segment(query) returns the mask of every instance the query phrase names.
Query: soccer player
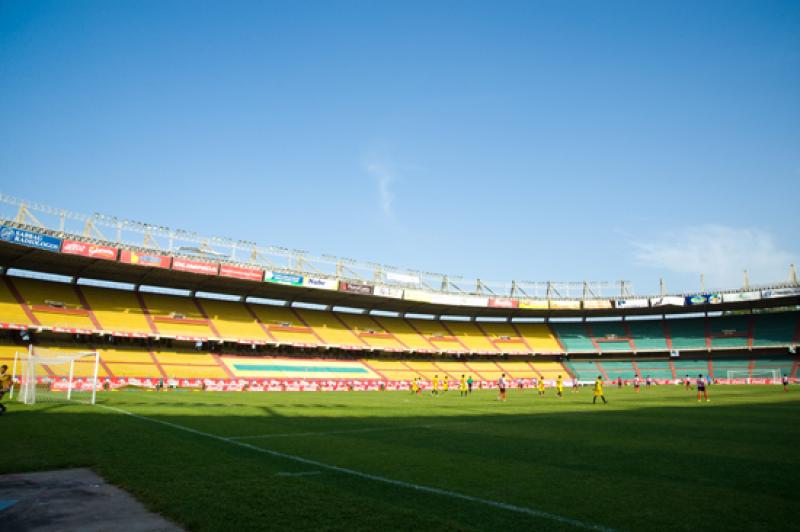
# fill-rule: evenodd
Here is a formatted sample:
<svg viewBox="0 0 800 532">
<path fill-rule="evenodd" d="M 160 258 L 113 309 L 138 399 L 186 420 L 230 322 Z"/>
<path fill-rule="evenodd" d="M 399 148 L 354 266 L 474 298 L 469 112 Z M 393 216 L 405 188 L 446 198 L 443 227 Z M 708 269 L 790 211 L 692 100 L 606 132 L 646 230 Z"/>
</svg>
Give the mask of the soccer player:
<svg viewBox="0 0 800 532">
<path fill-rule="evenodd" d="M 431 394 L 434 395 L 438 395 L 439 385 L 439 381 L 438 374 L 434 376 L 432 383 L 432 387 Z"/>
<path fill-rule="evenodd" d="M 540 379 L 538 383 L 538 395 L 542 397 L 545 393 L 545 383 L 544 379 Z"/>
<path fill-rule="evenodd" d="M 788 375 L 784 374 L 783 376 L 782 374 L 782 380 L 783 388 L 785 392 L 788 392 L 789 379 Z"/>
<path fill-rule="evenodd" d="M 603 385 L 602 376 L 598 375 L 598 376 L 594 384 L 594 391 L 593 404 L 596 404 L 598 396 L 600 397 L 605 405 L 607 401 L 604 395 L 603 389 Z"/>
<path fill-rule="evenodd" d="M 635 391 L 637 394 L 640 390 L 640 383 L 638 375 L 634 377 L 634 381 L 633 382 Z"/>
<path fill-rule="evenodd" d="M 468 391 L 468 387 L 467 380 L 464 374 L 463 373 L 460 379 L 459 386 L 460 397 L 464 397 L 467 395 Z"/>
<path fill-rule="evenodd" d="M 622 377 L 619 377 L 617 381 L 618 389 L 622 389 L 623 385 L 623 381 Z"/>
<path fill-rule="evenodd" d="M 689 390 L 691 387 L 691 382 L 689 377 L 687 373 L 684 380 L 686 389 Z"/>
<path fill-rule="evenodd" d="M 651 387 L 652 381 L 651 377 L 648 375 L 646 378 L 646 388 L 648 389 Z"/>
<path fill-rule="evenodd" d="M 414 378 L 412 382 L 411 391 L 412 394 L 416 394 L 419 393 L 419 386 L 418 379 Z"/>
<path fill-rule="evenodd" d="M 473 383 L 474 382 L 472 376 L 470 375 L 467 380 L 468 392 L 470 394 L 472 393 Z"/>
<path fill-rule="evenodd" d="M 4 364 L 5 365 L 0 366 L 0 400 L 1 402 L 4 395 L 9 392 L 12 384 L 12 380 L 11 376 L 7 372 L 8 366 Z M 0 402 L 0 415 L 6 412 L 6 407 Z"/>
<path fill-rule="evenodd" d="M 580 384 L 576 376 L 573 380 L 572 385 L 572 392 L 578 392 L 580 387 Z"/>
<path fill-rule="evenodd" d="M 445 392 L 449 391 L 449 377 L 445 376 L 442 380 L 442 391 Z"/>
<path fill-rule="evenodd" d="M 698 374 L 698 377 L 696 382 L 697 388 L 697 401 L 700 402 L 701 400 L 701 395 L 703 396 L 706 402 L 710 401 L 708 394 L 706 380 L 704 379 L 702 374 Z"/>
<path fill-rule="evenodd" d="M 561 375 L 558 375 L 556 382 L 557 394 L 558 397 L 563 398 L 563 380 Z"/>
<path fill-rule="evenodd" d="M 506 384 L 507 386 L 506 380 L 504 372 L 498 381 L 499 395 L 498 400 L 505 402 L 506 400 Z"/>
</svg>

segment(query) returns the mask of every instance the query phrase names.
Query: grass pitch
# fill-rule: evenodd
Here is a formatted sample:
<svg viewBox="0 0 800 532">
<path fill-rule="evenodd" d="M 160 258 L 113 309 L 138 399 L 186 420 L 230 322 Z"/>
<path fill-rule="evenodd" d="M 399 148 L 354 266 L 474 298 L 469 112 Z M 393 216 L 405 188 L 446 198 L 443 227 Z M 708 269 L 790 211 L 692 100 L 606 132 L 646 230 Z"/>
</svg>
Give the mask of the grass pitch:
<svg viewBox="0 0 800 532">
<path fill-rule="evenodd" d="M 797 478 L 800 473 L 800 387 L 785 394 L 779 386 L 711 386 L 711 403 L 697 403 L 693 393 L 675 385 L 640 391 L 607 387 L 608 405 L 592 405 L 589 387 L 558 400 L 551 389 L 543 399 L 530 390 L 510 390 L 507 403 L 497 403 L 495 392 L 479 391 L 464 399 L 454 390 L 440 397 L 399 392 L 335 392 L 319 393 L 107 392 L 98 395 L 98 405 L 42 404 L 29 407 L 12 403 L 0 422 L 3 437 L 0 473 L 87 466 L 135 495 L 149 507 L 191 530 L 273 529 L 428 530 L 578 530 L 585 526 L 620 530 L 787 529 L 797 525 Z"/>
</svg>

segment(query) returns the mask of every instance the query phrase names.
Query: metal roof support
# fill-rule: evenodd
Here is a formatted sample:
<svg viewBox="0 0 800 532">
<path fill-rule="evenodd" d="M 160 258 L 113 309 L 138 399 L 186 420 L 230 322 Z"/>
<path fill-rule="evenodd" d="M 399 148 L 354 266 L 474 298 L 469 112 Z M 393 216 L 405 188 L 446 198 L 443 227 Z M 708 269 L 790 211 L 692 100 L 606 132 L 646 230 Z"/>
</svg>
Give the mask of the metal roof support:
<svg viewBox="0 0 800 532">
<path fill-rule="evenodd" d="M 796 268 L 795 264 L 791 264 L 790 267 L 790 282 L 791 284 L 796 286 L 798 285 L 798 281 Z"/>
</svg>

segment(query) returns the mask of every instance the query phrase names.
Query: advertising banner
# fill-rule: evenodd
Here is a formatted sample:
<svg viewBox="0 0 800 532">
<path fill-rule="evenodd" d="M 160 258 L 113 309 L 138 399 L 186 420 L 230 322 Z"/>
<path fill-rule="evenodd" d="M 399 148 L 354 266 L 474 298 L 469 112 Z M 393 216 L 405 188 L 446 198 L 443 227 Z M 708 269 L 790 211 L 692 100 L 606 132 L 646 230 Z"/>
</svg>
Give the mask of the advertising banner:
<svg viewBox="0 0 800 532">
<path fill-rule="evenodd" d="M 272 271 L 266 271 L 264 274 L 264 281 L 267 282 L 296 286 L 301 286 L 303 283 L 303 276 L 299 275 Z"/>
<path fill-rule="evenodd" d="M 219 275 L 222 276 L 253 281 L 260 281 L 263 279 L 264 271 L 260 269 L 241 267 L 224 264 L 221 264 L 219 270 Z"/>
<path fill-rule="evenodd" d="M 42 234 L 7 226 L 0 226 L 0 240 L 10 242 L 19 245 L 55 252 L 60 250 L 62 243 L 61 239 Z"/>
<path fill-rule="evenodd" d="M 118 248 L 70 240 L 64 240 L 61 249 L 61 253 L 84 256 L 99 259 L 116 261 L 118 254 Z"/>
<path fill-rule="evenodd" d="M 649 301 L 646 299 L 616 299 L 614 305 L 617 308 L 645 308 L 649 307 Z"/>
<path fill-rule="evenodd" d="M 189 260 L 183 258 L 175 257 L 172 262 L 172 270 L 183 271 L 207 275 L 217 275 L 218 273 L 219 265 L 215 263 L 211 263 Z"/>
<path fill-rule="evenodd" d="M 761 294 L 763 298 L 769 298 L 790 297 L 800 295 L 800 287 L 796 288 L 785 288 L 762 290 Z"/>
<path fill-rule="evenodd" d="M 519 304 L 519 300 L 510 298 L 501 298 L 489 297 L 488 302 L 488 307 L 501 308 L 518 308 Z"/>
<path fill-rule="evenodd" d="M 612 308 L 611 300 L 583 300 L 583 309 L 608 309 Z"/>
<path fill-rule="evenodd" d="M 444 305 L 459 306 L 471 306 L 484 307 L 488 306 L 488 297 L 448 294 L 432 292 L 427 294 L 427 302 Z"/>
<path fill-rule="evenodd" d="M 655 298 L 650 298 L 651 306 L 655 307 L 670 306 L 684 306 L 685 302 L 685 298 L 678 296 L 663 296 Z"/>
<path fill-rule="evenodd" d="M 580 309 L 580 301 L 574 300 L 550 300 L 550 309 L 573 310 Z"/>
<path fill-rule="evenodd" d="M 685 303 L 687 306 L 691 306 L 709 304 L 718 304 L 722 302 L 722 298 L 720 294 L 716 293 L 709 294 L 696 294 L 685 297 Z"/>
<path fill-rule="evenodd" d="M 376 285 L 374 288 L 374 295 L 378 296 L 398 299 L 402 299 L 403 295 L 403 290 L 398 288 L 380 285 Z"/>
<path fill-rule="evenodd" d="M 526 309 L 549 309 L 549 304 L 548 300 L 529 300 L 523 299 L 519 301 L 519 308 Z"/>
<path fill-rule="evenodd" d="M 327 290 L 338 290 L 338 280 L 334 279 L 321 278 L 315 277 L 304 277 L 302 284 L 305 287 Z"/>
<path fill-rule="evenodd" d="M 386 279 L 394 281 L 409 284 L 420 284 L 420 279 L 418 275 L 406 274 L 399 273 L 395 272 L 386 272 Z"/>
<path fill-rule="evenodd" d="M 373 295 L 373 286 L 367 284 L 351 282 L 339 281 L 339 291 L 347 292 L 364 295 Z"/>
<path fill-rule="evenodd" d="M 404 292 L 403 299 L 412 301 L 425 302 L 431 302 L 432 293 L 431 292 L 413 289 L 405 289 Z"/>
<path fill-rule="evenodd" d="M 171 257 L 167 256 L 150 254 L 145 254 L 127 250 L 120 250 L 119 262 L 142 266 L 169 269 L 171 264 Z"/>
<path fill-rule="evenodd" d="M 745 292 L 741 292 L 726 294 L 722 295 L 723 302 L 736 302 L 757 300 L 761 298 L 761 293 L 758 291 L 749 291 Z"/>
</svg>

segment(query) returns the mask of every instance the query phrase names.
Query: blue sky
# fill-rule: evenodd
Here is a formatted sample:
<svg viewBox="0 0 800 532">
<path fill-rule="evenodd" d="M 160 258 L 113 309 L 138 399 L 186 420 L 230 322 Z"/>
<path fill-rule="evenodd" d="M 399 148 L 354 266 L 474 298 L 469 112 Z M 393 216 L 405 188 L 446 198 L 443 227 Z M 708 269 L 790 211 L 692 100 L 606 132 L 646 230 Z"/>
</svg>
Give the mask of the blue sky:
<svg viewBox="0 0 800 532">
<path fill-rule="evenodd" d="M 631 280 L 638 293 L 653 293 L 662 275 L 671 291 L 697 288 L 701 271 L 712 288 L 737 284 L 745 267 L 755 283 L 783 279 L 799 256 L 797 202 L 800 191 L 800 2 L 679 2 L 247 2 L 105 1 L 37 2 L 0 1 L 0 192 L 78 211 L 99 212 L 217 235 L 424 270 L 499 280 Z"/>
</svg>

